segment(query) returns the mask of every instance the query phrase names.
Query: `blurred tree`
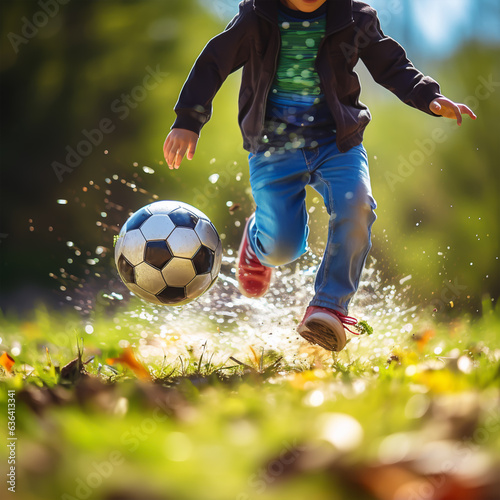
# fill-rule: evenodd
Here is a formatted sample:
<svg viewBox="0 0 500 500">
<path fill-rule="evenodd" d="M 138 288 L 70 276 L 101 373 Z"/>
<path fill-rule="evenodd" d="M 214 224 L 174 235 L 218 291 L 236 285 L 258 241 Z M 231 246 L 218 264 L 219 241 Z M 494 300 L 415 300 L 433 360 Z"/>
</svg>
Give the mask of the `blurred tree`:
<svg viewBox="0 0 500 500">
<path fill-rule="evenodd" d="M 225 239 L 226 248 L 237 246 L 244 218 L 251 211 L 246 156 L 237 125 L 238 74 L 229 78 L 214 101 L 214 117 L 204 130 L 195 159 L 172 173 L 162 163 L 162 143 L 174 118 L 173 107 L 189 69 L 208 39 L 218 33 L 227 22 L 218 15 L 210 18 L 197 0 L 142 1 L 136 0 L 75 0 L 64 5 L 26 42 L 14 48 L 11 33 L 22 35 L 23 26 L 40 16 L 40 3 L 3 0 L 0 4 L 0 100 L 2 123 L 0 150 L 2 155 L 0 221 L 0 238 L 2 303 L 11 299 L 13 289 L 20 288 L 22 300 L 29 307 L 25 286 L 36 284 L 53 290 L 49 273 L 62 269 L 76 277 L 76 285 L 98 273 L 96 286 L 105 287 L 114 270 L 111 259 L 113 235 L 130 212 L 158 197 L 180 199 L 198 206 L 212 218 Z M 498 112 L 499 48 L 475 44 L 466 47 L 431 71 L 429 51 L 423 70 L 439 78 L 447 95 L 455 99 L 476 98 L 480 119 L 474 124 L 466 122 L 460 132 L 446 125 L 447 140 L 441 142 L 405 177 L 399 171 L 402 162 L 421 146 L 444 121 L 435 120 L 402 105 L 388 93 L 374 88 L 365 74 L 363 98 L 372 109 L 375 118 L 366 135 L 379 217 L 374 229 L 374 254 L 389 280 L 412 274 L 412 301 L 426 304 L 447 295 L 449 279 L 465 287 L 452 302 L 477 310 L 484 293 L 499 298 L 499 267 L 498 145 L 495 122 Z M 81 163 L 59 181 L 53 169 L 53 162 L 65 163 L 69 148 L 76 149 L 89 133 L 97 144 Z M 323 220 L 319 210 L 312 217 L 314 247 L 320 252 Z M 475 97 L 481 79 L 492 80 L 489 99 Z M 94 258 L 97 245 L 105 247 L 98 266 L 89 266 L 87 259 Z M 105 119 L 110 121 L 101 141 L 95 131 Z M 145 89 L 144 78 L 155 72 L 158 81 L 149 79 L 151 90 Z M 498 2 L 480 0 L 490 4 L 491 13 L 498 12 Z M 231 215 L 228 205 L 238 203 L 242 208 Z M 390 174 L 401 177 L 403 182 L 390 183 Z M 67 205 L 57 205 L 56 199 L 67 199 Z M 410 16 L 409 2 L 402 14 Z M 68 239 L 76 244 L 67 248 Z"/>
</svg>

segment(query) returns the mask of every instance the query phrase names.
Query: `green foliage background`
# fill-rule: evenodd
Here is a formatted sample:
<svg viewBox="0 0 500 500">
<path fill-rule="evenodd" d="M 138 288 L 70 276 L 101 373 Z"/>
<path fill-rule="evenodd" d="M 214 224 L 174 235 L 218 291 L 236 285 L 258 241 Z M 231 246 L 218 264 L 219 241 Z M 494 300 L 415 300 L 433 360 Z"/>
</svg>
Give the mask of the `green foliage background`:
<svg viewBox="0 0 500 500">
<path fill-rule="evenodd" d="M 71 239 L 84 249 L 93 249 L 98 245 L 111 248 L 112 236 L 127 214 L 152 200 L 151 194 L 185 201 L 205 210 L 225 237 L 226 248 L 237 247 L 241 229 L 238 225 L 251 210 L 246 158 L 237 124 L 238 74 L 230 77 L 214 101 L 214 116 L 203 132 L 195 159 L 172 173 L 162 163 L 162 143 L 175 117 L 172 108 L 192 63 L 208 39 L 222 30 L 224 23 L 193 0 L 145 1 L 70 1 L 30 40 L 13 50 L 11 33 L 21 34 L 25 16 L 29 21 L 40 8 L 39 3 L 4 0 L 0 5 L 2 108 L 2 191 L 0 231 L 4 236 L 1 243 L 4 299 L 14 290 L 35 284 L 43 289 L 54 288 L 47 275 L 65 264 L 67 256 L 66 240 Z M 439 80 L 447 97 L 474 104 L 479 118 L 476 123 L 466 119 L 462 129 L 406 107 L 386 91 L 377 87 L 362 67 L 363 101 L 370 105 L 374 119 L 366 134 L 365 144 L 370 157 L 374 193 L 379 205 L 372 255 L 388 280 L 394 281 L 411 275 L 409 300 L 443 311 L 465 308 L 479 312 L 484 294 L 496 300 L 500 293 L 498 136 L 496 122 L 500 111 L 499 84 L 492 86 L 489 97 L 474 101 L 466 98 L 475 94 L 482 80 L 500 82 L 500 48 L 495 46 L 466 45 L 447 61 L 437 61 L 420 57 L 415 62 L 421 70 Z M 66 145 L 74 147 L 84 138 L 81 131 L 95 129 L 103 118 L 111 119 L 116 128 L 81 164 L 59 182 L 51 166 L 54 161 L 64 162 Z M 141 84 L 149 66 L 169 74 L 123 119 L 111 110 L 112 103 Z M 447 140 L 435 144 L 413 170 L 398 170 L 404 157 L 407 161 L 418 148 L 415 141 L 428 142 L 436 128 L 442 128 Z M 318 206 L 311 216 L 311 247 L 320 253 L 324 239 L 325 213 Z M 95 190 L 81 191 L 91 181 L 101 186 L 114 174 L 146 191 L 139 193 L 116 181 L 107 197 Z M 242 209 L 234 214 L 228 212 L 226 202 L 240 203 Z M 85 262 L 68 270 L 77 275 L 85 271 Z M 95 227 L 104 210 L 108 214 L 104 226 Z M 207 178 L 214 173 L 221 175 L 217 184 L 211 184 Z M 140 170 L 144 164 L 156 170 L 151 176 Z M 113 264 L 108 257 L 103 267 L 110 274 Z M 56 199 L 68 199 L 68 206 L 56 205 Z M 308 203 L 316 205 L 312 192 Z"/>
</svg>

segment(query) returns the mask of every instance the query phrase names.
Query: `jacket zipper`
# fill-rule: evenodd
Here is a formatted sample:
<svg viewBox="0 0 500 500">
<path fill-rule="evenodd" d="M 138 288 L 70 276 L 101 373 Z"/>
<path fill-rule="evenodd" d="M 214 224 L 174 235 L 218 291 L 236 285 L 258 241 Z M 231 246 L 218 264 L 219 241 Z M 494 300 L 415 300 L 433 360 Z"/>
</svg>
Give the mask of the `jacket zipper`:
<svg viewBox="0 0 500 500">
<path fill-rule="evenodd" d="M 318 48 L 317 57 L 315 64 L 316 70 L 320 77 L 320 81 L 323 87 L 323 80 L 318 64 L 319 56 L 324 44 L 326 43 L 327 38 L 342 30 L 346 28 L 355 22 L 352 18 L 349 22 L 324 36 Z M 331 103 L 331 99 L 329 93 L 325 91 L 325 99 L 333 116 L 333 109 Z M 336 120 L 334 116 L 335 122 Z"/>
</svg>

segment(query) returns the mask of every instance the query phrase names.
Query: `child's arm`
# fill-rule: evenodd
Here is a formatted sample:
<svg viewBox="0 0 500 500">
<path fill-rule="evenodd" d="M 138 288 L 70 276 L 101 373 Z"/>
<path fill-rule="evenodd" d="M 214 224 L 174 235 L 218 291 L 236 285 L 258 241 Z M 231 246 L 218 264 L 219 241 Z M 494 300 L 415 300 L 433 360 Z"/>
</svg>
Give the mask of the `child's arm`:
<svg viewBox="0 0 500 500">
<path fill-rule="evenodd" d="M 170 169 L 179 168 L 182 160 L 186 153 L 189 160 L 193 157 L 201 129 L 210 119 L 212 112 L 212 101 L 228 75 L 243 66 L 248 58 L 249 48 L 252 41 L 248 39 L 247 33 L 248 11 L 253 11 L 253 7 L 251 2 L 240 5 L 240 12 L 231 22 L 222 33 L 210 40 L 196 61 L 184 85 L 174 109 L 177 117 L 163 146 L 165 159 Z"/>
<path fill-rule="evenodd" d="M 372 75 L 375 81 L 394 93 L 398 98 L 408 105 L 434 116 L 441 116 L 456 119 L 458 124 L 462 124 L 462 115 L 466 114 L 476 120 L 475 114 L 465 105 L 456 103 L 445 97 L 441 94 L 439 84 L 431 78 L 418 71 L 407 57 L 405 50 L 394 40 L 383 33 L 375 10 L 368 6 L 363 9 L 365 22 L 363 32 L 365 42 L 360 50 L 359 55 Z"/>
</svg>

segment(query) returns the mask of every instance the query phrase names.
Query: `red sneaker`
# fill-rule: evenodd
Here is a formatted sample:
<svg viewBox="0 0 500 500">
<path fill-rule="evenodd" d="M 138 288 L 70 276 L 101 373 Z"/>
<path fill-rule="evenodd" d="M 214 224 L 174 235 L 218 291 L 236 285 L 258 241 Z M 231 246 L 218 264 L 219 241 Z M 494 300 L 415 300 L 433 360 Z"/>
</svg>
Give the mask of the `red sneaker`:
<svg viewBox="0 0 500 500">
<path fill-rule="evenodd" d="M 300 335 L 310 343 L 319 345 L 327 350 L 334 351 L 340 351 L 345 347 L 347 340 L 344 325 L 351 325 L 353 326 L 357 324 L 357 319 L 347 316 L 339 312 L 331 309 L 315 306 L 309 306 L 304 317 L 297 330 Z M 356 334 L 347 327 L 345 328 L 352 333 Z"/>
<path fill-rule="evenodd" d="M 261 264 L 250 245 L 248 237 L 248 225 L 253 218 L 253 214 L 247 221 L 240 246 L 238 256 L 236 276 L 238 280 L 241 293 L 246 296 L 252 298 L 257 298 L 261 297 L 268 291 L 272 275 L 272 269 Z"/>
</svg>

